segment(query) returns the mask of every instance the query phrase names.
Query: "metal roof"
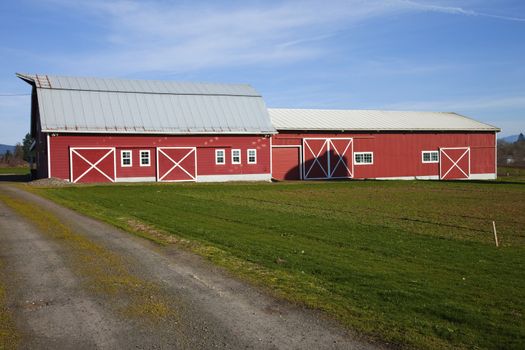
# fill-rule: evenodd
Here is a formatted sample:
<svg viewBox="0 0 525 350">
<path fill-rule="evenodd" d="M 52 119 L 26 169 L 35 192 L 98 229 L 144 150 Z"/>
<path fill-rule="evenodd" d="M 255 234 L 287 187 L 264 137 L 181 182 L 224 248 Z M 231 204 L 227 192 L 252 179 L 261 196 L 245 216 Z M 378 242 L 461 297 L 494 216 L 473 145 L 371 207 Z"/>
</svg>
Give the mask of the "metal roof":
<svg viewBox="0 0 525 350">
<path fill-rule="evenodd" d="M 244 84 L 224 84 L 173 82 L 167 81 L 135 80 L 67 77 L 58 76 L 17 74 L 18 77 L 36 87 L 42 131 L 47 132 L 117 133 L 192 134 L 223 133 L 234 134 L 262 134 L 275 133 L 263 99 L 251 86 Z"/>
<path fill-rule="evenodd" d="M 456 113 L 448 112 L 387 111 L 379 110 L 328 110 L 306 109 L 273 109 L 268 109 L 274 127 L 278 130 L 329 130 L 384 131 L 501 131 L 497 127 L 474 120 Z"/>
</svg>

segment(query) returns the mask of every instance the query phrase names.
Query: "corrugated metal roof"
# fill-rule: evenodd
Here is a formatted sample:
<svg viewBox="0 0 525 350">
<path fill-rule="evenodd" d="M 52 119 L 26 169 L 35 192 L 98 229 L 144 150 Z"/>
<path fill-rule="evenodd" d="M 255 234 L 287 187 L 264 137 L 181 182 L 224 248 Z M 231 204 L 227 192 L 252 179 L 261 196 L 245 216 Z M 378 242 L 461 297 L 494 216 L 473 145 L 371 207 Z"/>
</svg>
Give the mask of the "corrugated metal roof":
<svg viewBox="0 0 525 350">
<path fill-rule="evenodd" d="M 36 86 L 42 128 L 43 132 L 86 132 L 196 134 L 203 133 L 266 134 L 274 132 L 263 98 L 251 86 L 244 84 L 187 83 L 163 81 L 88 78 L 17 74 L 22 79 Z"/>
<path fill-rule="evenodd" d="M 328 110 L 306 109 L 268 109 L 274 127 L 278 130 L 329 130 L 396 131 L 402 130 L 413 131 L 501 131 L 497 127 L 477 121 L 455 113 L 447 112 L 388 111 L 376 110 Z"/>
</svg>

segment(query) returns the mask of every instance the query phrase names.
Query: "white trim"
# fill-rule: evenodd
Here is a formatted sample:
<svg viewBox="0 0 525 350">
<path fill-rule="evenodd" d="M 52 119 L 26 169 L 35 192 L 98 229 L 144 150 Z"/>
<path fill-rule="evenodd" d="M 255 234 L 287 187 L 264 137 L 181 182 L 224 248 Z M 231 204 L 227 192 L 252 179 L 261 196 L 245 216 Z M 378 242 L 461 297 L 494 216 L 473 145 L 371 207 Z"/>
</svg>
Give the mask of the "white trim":
<svg viewBox="0 0 525 350">
<path fill-rule="evenodd" d="M 450 172 L 454 168 L 458 169 L 467 177 L 458 179 L 470 179 L 471 171 L 470 147 L 441 147 L 440 150 L 440 179 L 444 179 Z M 453 164 L 443 176 L 442 167 L 441 154 L 445 155 Z M 456 161 L 452 160 L 445 150 L 466 150 Z M 458 164 L 465 155 L 468 155 L 468 174 L 464 172 Z"/>
<path fill-rule="evenodd" d="M 498 146 L 497 139 L 497 132 L 494 132 L 495 151 L 495 157 L 494 162 L 495 168 L 494 170 L 497 177 L 498 170 L 497 159 Z"/>
<path fill-rule="evenodd" d="M 196 180 L 197 172 L 197 147 L 156 147 L 156 161 L 157 167 L 156 180 L 159 182 L 192 182 Z M 162 177 L 159 176 L 159 153 L 161 153 L 167 158 L 174 164 L 168 171 L 164 173 Z M 167 175 L 177 167 L 187 174 L 191 178 L 186 180 L 163 180 Z M 194 153 L 195 176 L 191 174 L 179 164 L 184 161 L 193 151 Z M 163 151 L 165 149 L 180 149 L 189 150 L 178 162 L 174 160 Z"/>
<path fill-rule="evenodd" d="M 374 163 L 374 152 L 370 152 L 366 151 L 368 152 L 354 152 L 354 156 L 353 163 L 356 165 L 373 165 Z M 371 162 L 366 162 L 358 163 L 355 158 L 356 155 L 367 155 L 365 154 L 370 154 L 371 156 Z M 364 156 L 363 159 L 364 161 Z"/>
<path fill-rule="evenodd" d="M 139 163 L 140 167 L 150 167 L 151 165 L 151 153 L 149 149 L 147 150 L 139 150 Z M 142 156 L 142 152 L 147 152 L 148 156 L 147 158 L 148 160 L 148 164 L 143 164 L 142 161 L 143 157 Z"/>
<path fill-rule="evenodd" d="M 353 178 L 355 173 L 354 162 L 354 138 L 324 138 L 320 137 L 314 138 L 303 138 L 302 142 L 303 146 L 302 151 L 302 157 L 301 161 L 303 165 L 302 168 L 303 174 L 302 179 L 307 180 L 341 179 L 344 178 Z M 349 169 L 347 165 L 343 163 L 346 168 L 350 172 L 350 176 L 344 177 L 336 177 L 332 176 L 347 150 L 351 146 L 352 148 L 350 154 L 352 165 L 352 170 Z M 308 142 L 310 140 L 323 140 L 325 141 L 317 154 L 314 153 Z M 319 166 L 326 177 L 308 177 L 309 174 L 316 162 Z M 305 157 L 306 147 L 309 149 L 310 153 L 314 156 L 314 160 L 307 172 L 306 170 L 306 165 L 304 161 Z M 333 143 L 334 140 L 341 141 L 349 141 L 344 151 L 343 151 L 341 155 Z M 333 171 L 331 171 L 331 160 L 332 156 L 330 151 L 331 147 L 332 146 L 336 151 L 339 159 L 335 166 Z M 318 159 L 325 147 L 326 147 L 327 159 L 327 167 L 326 171 Z"/>
<path fill-rule="evenodd" d="M 225 165 L 226 163 L 226 156 L 225 149 L 216 149 L 215 152 L 215 165 Z M 218 153 L 221 152 L 223 153 L 222 159 L 223 157 L 223 162 L 218 162 Z"/>
<path fill-rule="evenodd" d="M 122 177 L 121 178 L 117 178 L 116 177 L 115 182 L 154 182 L 156 181 L 156 177 Z"/>
<path fill-rule="evenodd" d="M 439 180 L 439 176 L 437 175 L 430 175 L 426 176 L 409 176 L 389 177 L 384 177 L 368 178 L 366 179 L 383 180 Z"/>
<path fill-rule="evenodd" d="M 216 135 L 219 133 L 215 131 L 178 132 L 154 131 L 122 131 L 116 130 L 112 131 L 110 130 L 103 132 L 99 130 L 83 130 L 61 129 L 42 129 L 41 132 L 46 133 L 53 133 L 76 134 L 99 134 L 103 135 L 118 134 L 141 135 L 143 134 L 154 135 L 175 135 L 179 136 L 184 135 Z M 220 134 L 233 135 L 275 135 L 279 133 L 276 131 L 267 131 L 263 132 L 257 131 L 247 131 L 243 132 L 239 131 L 221 131 Z M 493 129 L 491 130 L 472 130 L 475 131 L 494 131 Z"/>
<path fill-rule="evenodd" d="M 421 159 L 422 163 L 428 164 L 431 163 L 439 163 L 440 159 L 440 154 L 439 150 L 426 150 L 428 151 L 423 150 L 422 152 L 421 150 Z M 424 158 L 424 153 L 430 153 L 430 159 L 429 161 L 425 161 Z M 438 157 L 439 158 L 435 161 L 432 161 L 432 153 L 437 153 Z"/>
<path fill-rule="evenodd" d="M 111 181 L 111 182 L 115 182 L 116 176 L 116 151 L 115 147 L 70 147 L 70 182 L 75 183 L 92 170 L 96 170 Z M 73 152 L 91 166 L 88 170 L 86 170 L 83 174 L 79 176 L 73 181 Z M 94 163 L 92 163 L 86 159 L 86 158 L 79 154 L 76 150 L 95 150 L 93 149 L 104 150 L 110 150 L 105 155 Z M 112 178 L 98 168 L 97 165 L 111 153 L 113 153 L 114 162 L 114 173 Z"/>
<path fill-rule="evenodd" d="M 427 176 L 412 176 L 390 177 L 386 177 L 366 178 L 362 179 L 385 180 L 440 180 L 440 177 L 437 175 L 429 175 Z M 469 179 L 457 179 L 460 180 L 493 180 L 497 178 L 496 174 L 492 173 L 484 173 L 482 174 L 471 174 Z"/>
<path fill-rule="evenodd" d="M 121 167 L 132 167 L 133 162 L 132 159 L 132 150 L 121 150 L 120 153 Z M 124 161 L 124 156 L 122 155 L 126 152 L 129 152 L 130 157 L 129 155 L 130 164 L 124 164 L 123 159 Z"/>
<path fill-rule="evenodd" d="M 48 132 L 47 137 L 47 168 L 48 178 L 51 178 L 51 163 L 50 154 L 51 156 L 50 147 L 50 136 Z"/>
<path fill-rule="evenodd" d="M 247 164 L 257 164 L 257 149 L 247 149 Z M 254 159 L 255 159 L 252 163 L 250 160 L 250 151 L 254 151 Z"/>
<path fill-rule="evenodd" d="M 497 178 L 497 173 L 484 173 L 480 174 L 470 174 L 470 180 L 496 180 Z"/>
<path fill-rule="evenodd" d="M 239 174 L 217 175 L 198 175 L 196 182 L 217 182 L 240 181 L 271 181 L 271 174 L 267 173 L 263 174 Z"/>
<path fill-rule="evenodd" d="M 303 150 L 302 145 L 272 145 L 271 148 L 299 148 L 299 163 L 300 180 L 303 180 L 303 166 L 304 168 L 303 161 Z M 271 167 L 272 170 L 271 173 L 273 177 L 273 167 Z M 273 158 L 271 160 L 273 163 Z M 272 152 L 269 153 L 272 154 Z"/>
<path fill-rule="evenodd" d="M 241 164 L 242 162 L 242 154 L 241 149 L 231 149 L 231 164 Z M 234 152 L 238 151 L 238 156 L 239 160 L 238 162 L 234 161 Z"/>
<path fill-rule="evenodd" d="M 272 137 L 270 137 L 270 149 L 269 147 L 270 155 L 269 154 L 270 162 L 270 173 L 272 176 L 273 178 L 273 152 L 272 147 L 273 149 L 273 144 Z"/>
</svg>

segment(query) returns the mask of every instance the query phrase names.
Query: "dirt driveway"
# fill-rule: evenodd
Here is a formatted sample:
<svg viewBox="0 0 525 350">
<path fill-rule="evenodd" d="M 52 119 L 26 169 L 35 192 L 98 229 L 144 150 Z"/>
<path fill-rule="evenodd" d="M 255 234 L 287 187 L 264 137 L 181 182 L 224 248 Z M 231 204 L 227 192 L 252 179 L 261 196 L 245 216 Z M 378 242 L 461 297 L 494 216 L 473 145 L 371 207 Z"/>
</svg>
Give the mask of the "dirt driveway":
<svg viewBox="0 0 525 350">
<path fill-rule="evenodd" d="M 62 207 L 54 203 L 9 184 L 0 184 L 0 258 L 6 289 L 6 303 L 20 337 L 19 348 L 72 349 L 121 348 L 158 349 L 164 348 L 203 349 L 217 348 L 240 349 L 369 349 L 378 347 L 356 339 L 320 313 L 277 300 L 235 279 L 197 256 L 173 247 L 162 247 Z M 47 216 L 36 223 L 27 217 L 42 215 L 38 210 L 45 210 Z M 29 208 L 26 214 L 20 208 Z"/>
</svg>

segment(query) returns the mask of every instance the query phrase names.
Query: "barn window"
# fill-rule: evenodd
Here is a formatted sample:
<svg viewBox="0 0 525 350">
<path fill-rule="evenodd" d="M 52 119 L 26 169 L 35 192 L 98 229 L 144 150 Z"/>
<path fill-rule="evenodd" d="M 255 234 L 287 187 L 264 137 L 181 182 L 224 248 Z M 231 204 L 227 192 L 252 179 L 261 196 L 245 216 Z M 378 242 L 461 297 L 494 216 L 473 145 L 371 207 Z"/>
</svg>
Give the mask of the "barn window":
<svg viewBox="0 0 525 350">
<path fill-rule="evenodd" d="M 439 152 L 437 151 L 423 151 L 422 154 L 422 162 L 425 163 L 438 163 L 439 161 Z"/>
<path fill-rule="evenodd" d="M 140 166 L 150 166 L 150 151 L 148 150 L 141 150 L 140 153 Z"/>
<path fill-rule="evenodd" d="M 241 164 L 241 150 L 239 149 L 232 149 L 232 164 Z"/>
<path fill-rule="evenodd" d="M 223 149 L 218 149 L 215 151 L 216 163 L 218 165 L 226 164 L 225 163 L 225 150 Z"/>
<path fill-rule="evenodd" d="M 355 152 L 354 155 L 355 159 L 355 163 L 356 165 L 365 164 L 373 164 L 373 152 Z"/>
<path fill-rule="evenodd" d="M 131 167 L 132 165 L 132 152 L 129 150 L 122 150 L 121 153 L 121 166 L 124 167 Z"/>
<path fill-rule="evenodd" d="M 247 153 L 248 164 L 256 164 L 257 162 L 257 153 L 256 149 L 249 149 L 248 148 Z"/>
</svg>

